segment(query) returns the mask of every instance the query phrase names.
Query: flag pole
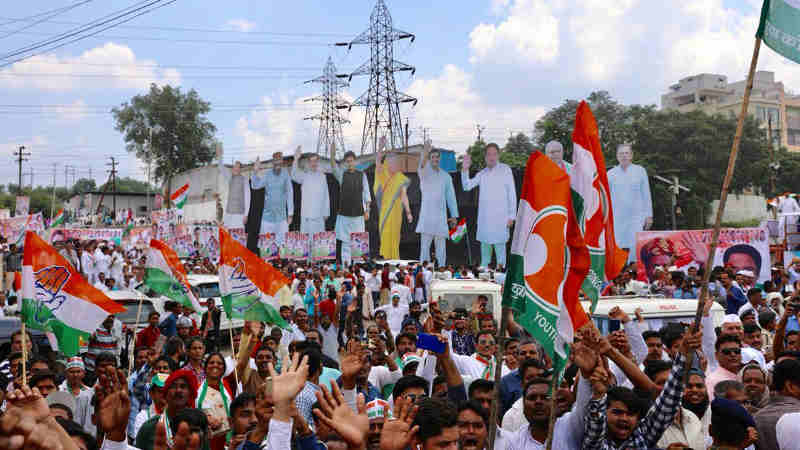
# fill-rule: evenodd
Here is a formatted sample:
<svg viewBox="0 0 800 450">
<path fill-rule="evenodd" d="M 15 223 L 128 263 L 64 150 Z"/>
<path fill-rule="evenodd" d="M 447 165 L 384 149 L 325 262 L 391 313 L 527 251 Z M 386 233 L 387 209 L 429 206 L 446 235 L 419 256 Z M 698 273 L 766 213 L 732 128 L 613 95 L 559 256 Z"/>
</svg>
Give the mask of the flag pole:
<svg viewBox="0 0 800 450">
<path fill-rule="evenodd" d="M 721 223 L 725 208 L 729 189 L 735 166 L 743 132 L 744 121 L 747 113 L 762 40 L 760 37 L 756 37 L 750 66 L 742 101 L 742 107 L 737 122 L 737 126 L 721 191 L 719 204 L 712 233 L 712 237 L 699 298 L 694 323 L 692 327 L 693 332 L 697 333 L 704 309 L 704 304 L 708 296 L 708 285 L 711 273 L 710 264 L 713 260 L 718 245 Z M 693 365 L 694 353 L 688 354 L 684 375 L 684 383 L 688 378 L 689 371 Z"/>
<path fill-rule="evenodd" d="M 556 393 L 556 387 L 559 381 L 559 374 L 555 373 L 552 378 L 551 383 L 550 389 L 551 401 L 551 409 L 549 418 L 548 423 L 548 434 L 546 442 L 546 450 L 552 450 L 554 427 L 556 416 L 556 412 L 557 408 L 556 401 L 557 396 Z M 523 391 L 523 399 L 525 394 Z"/>
<path fill-rule="evenodd" d="M 144 295 L 140 293 L 140 297 L 137 310 L 136 321 L 133 330 L 133 337 L 134 345 L 129 349 L 128 358 L 128 371 L 127 375 L 129 379 L 130 377 L 132 368 L 135 354 L 136 344 L 136 340 L 138 328 Z"/>
<path fill-rule="evenodd" d="M 237 386 L 238 386 L 239 382 L 237 364 L 238 360 L 238 356 L 236 351 L 234 347 L 233 330 L 233 325 L 232 318 L 228 317 L 230 326 L 229 331 L 230 341 L 232 353 L 232 358 L 234 362 L 234 373 Z M 241 352 L 241 347 L 240 350 Z"/>
<path fill-rule="evenodd" d="M 25 387 L 27 384 L 27 350 L 28 338 L 27 334 L 25 321 L 24 316 L 21 322 L 22 351 L 22 383 Z"/>
<path fill-rule="evenodd" d="M 504 350 L 506 341 L 505 336 L 507 325 L 507 318 L 510 313 L 510 308 L 504 307 L 501 310 L 501 318 L 500 329 L 497 338 L 497 348 L 495 353 L 494 370 L 494 383 L 492 396 L 493 400 L 491 404 L 489 422 L 489 439 L 487 448 L 494 448 L 497 430 L 497 424 L 498 406 L 500 402 L 500 392 L 499 387 L 501 379 Z"/>
</svg>

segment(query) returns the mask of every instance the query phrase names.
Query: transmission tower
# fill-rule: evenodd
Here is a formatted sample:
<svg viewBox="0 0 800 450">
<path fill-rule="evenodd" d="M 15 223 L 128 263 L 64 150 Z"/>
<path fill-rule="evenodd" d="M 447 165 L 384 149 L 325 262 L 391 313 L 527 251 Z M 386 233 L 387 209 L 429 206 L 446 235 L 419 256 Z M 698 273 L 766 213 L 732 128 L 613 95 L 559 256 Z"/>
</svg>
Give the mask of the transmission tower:
<svg viewBox="0 0 800 450">
<path fill-rule="evenodd" d="M 394 76 L 394 72 L 409 71 L 415 73 L 415 67 L 393 60 L 394 41 L 410 38 L 412 43 L 415 38 L 413 34 L 393 28 L 392 19 L 384 0 L 378 0 L 370 16 L 370 27 L 350 42 L 339 43 L 335 45 L 350 47 L 357 44 L 370 44 L 370 59 L 350 74 L 338 76 L 352 78 L 353 76 L 370 75 L 369 89 L 350 105 L 366 107 L 364 127 L 362 135 L 361 154 L 376 150 L 379 134 L 386 136 L 390 149 L 399 148 L 404 143 L 399 107 L 400 103 L 417 103 L 417 99 L 397 90 Z"/>
<path fill-rule="evenodd" d="M 322 94 L 316 97 L 310 98 L 304 101 L 322 101 L 322 109 L 321 113 L 304 119 L 309 120 L 316 120 L 320 122 L 316 153 L 322 155 L 328 155 L 331 142 L 336 144 L 337 154 L 343 154 L 345 150 L 342 132 L 342 123 L 350 123 L 347 119 L 342 119 L 340 110 L 350 107 L 340 96 L 340 88 L 349 86 L 348 82 L 337 79 L 336 68 L 331 58 L 329 57 L 323 71 L 323 75 L 305 82 L 322 84 Z"/>
</svg>

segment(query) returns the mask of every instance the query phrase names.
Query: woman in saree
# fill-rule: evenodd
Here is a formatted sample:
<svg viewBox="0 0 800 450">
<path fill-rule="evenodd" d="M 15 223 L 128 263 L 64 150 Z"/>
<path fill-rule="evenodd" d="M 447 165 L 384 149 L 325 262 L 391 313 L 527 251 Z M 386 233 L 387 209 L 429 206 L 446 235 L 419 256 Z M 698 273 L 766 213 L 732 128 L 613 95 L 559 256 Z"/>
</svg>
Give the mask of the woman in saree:
<svg viewBox="0 0 800 450">
<path fill-rule="evenodd" d="M 402 212 L 404 209 L 408 223 L 413 223 L 413 217 L 410 209 L 406 191 L 409 181 L 400 170 L 399 162 L 395 155 L 385 155 L 383 151 L 385 144 L 385 137 L 381 137 L 379 148 L 376 154 L 376 163 L 374 189 L 379 209 L 378 228 L 380 239 L 380 255 L 385 259 L 399 259 L 399 252 L 400 234 L 402 222 Z"/>
</svg>

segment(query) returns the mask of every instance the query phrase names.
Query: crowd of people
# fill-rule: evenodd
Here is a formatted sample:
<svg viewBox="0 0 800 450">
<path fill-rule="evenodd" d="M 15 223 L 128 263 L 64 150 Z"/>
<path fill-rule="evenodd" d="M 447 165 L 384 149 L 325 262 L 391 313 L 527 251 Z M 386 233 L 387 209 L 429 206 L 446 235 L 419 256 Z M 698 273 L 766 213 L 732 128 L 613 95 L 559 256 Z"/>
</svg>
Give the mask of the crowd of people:
<svg viewBox="0 0 800 450">
<path fill-rule="evenodd" d="M 221 311 L 214 298 L 200 298 L 207 309 L 198 312 L 174 302 L 166 302 L 163 315 L 153 311 L 139 331 L 123 331 L 118 319 L 111 315 L 90 338 L 86 353 L 63 360 L 18 330 L 12 335 L 10 352 L 0 364 L 3 404 L 0 419 L 0 448 L 160 449 L 164 448 L 253 449 L 258 448 L 487 449 L 494 434 L 494 449 L 543 449 L 550 438 L 555 449 L 671 449 L 725 448 L 796 449 L 800 422 L 800 303 L 797 287 L 800 262 L 773 271 L 773 279 L 762 284 L 727 267 L 715 267 L 700 324 L 667 323 L 655 330 L 639 315 L 616 308 L 609 313 L 622 327 L 604 336 L 591 324 L 578 332 L 562 373 L 540 345 L 508 315 L 503 336 L 488 297 L 476 296 L 470 306 L 445 311 L 429 291 L 435 278 L 478 278 L 503 284 L 503 268 L 435 267 L 428 263 L 403 265 L 364 263 L 343 267 L 328 263 L 276 262 L 290 283 L 290 294 L 281 298 L 280 314 L 288 327 L 248 321 L 241 330 L 221 332 Z M 65 242 L 58 249 L 87 279 L 111 289 L 138 287 L 144 275 L 142 252 L 120 249 L 107 242 Z M 658 294 L 651 299 L 679 298 L 684 285 L 701 283 L 703 270 L 667 271 L 652 283 L 637 281 L 633 265 L 606 287 L 606 294 Z M 186 269 L 216 273 L 215 266 L 187 260 Z M 716 302 L 726 309 L 725 317 L 716 325 L 710 312 Z M 15 267 L 18 248 L 5 254 L 5 270 Z M 133 343 L 130 364 L 123 348 L 126 338 Z M 495 401 L 495 371 L 501 376 Z M 503 361 L 496 360 L 498 346 L 503 346 Z"/>
</svg>

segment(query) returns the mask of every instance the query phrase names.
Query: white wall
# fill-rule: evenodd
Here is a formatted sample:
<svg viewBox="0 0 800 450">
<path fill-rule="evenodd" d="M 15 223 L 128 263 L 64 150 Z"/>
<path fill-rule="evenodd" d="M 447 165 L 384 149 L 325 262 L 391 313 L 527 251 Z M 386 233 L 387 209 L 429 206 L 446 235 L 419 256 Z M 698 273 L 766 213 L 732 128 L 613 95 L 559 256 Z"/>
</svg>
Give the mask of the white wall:
<svg viewBox="0 0 800 450">
<path fill-rule="evenodd" d="M 724 222 L 739 222 L 748 221 L 756 219 L 760 221 L 766 219 L 768 216 L 765 197 L 758 195 L 749 195 L 745 194 L 739 195 L 733 194 L 729 194 L 727 200 L 722 220 Z M 711 205 L 711 211 L 707 219 L 707 223 L 713 224 L 715 220 L 719 203 L 719 200 L 714 200 Z"/>
</svg>

